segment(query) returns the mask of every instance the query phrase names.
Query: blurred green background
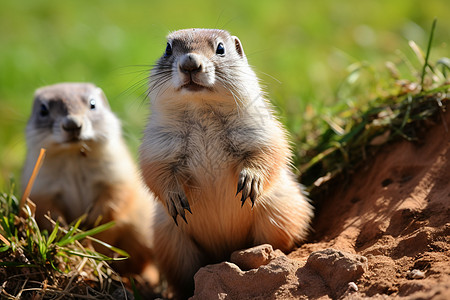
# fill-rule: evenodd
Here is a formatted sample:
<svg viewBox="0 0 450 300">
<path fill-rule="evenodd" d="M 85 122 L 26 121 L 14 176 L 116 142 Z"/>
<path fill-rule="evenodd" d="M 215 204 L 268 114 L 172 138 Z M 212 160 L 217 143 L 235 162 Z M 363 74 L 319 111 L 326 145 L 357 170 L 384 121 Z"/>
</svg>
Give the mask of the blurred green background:
<svg viewBox="0 0 450 300">
<path fill-rule="evenodd" d="M 308 142 L 307 134 L 316 130 L 311 120 L 325 118 L 340 108 L 351 105 L 353 100 L 338 92 L 349 73 L 349 66 L 357 62 L 366 62 L 385 73 L 384 64 L 387 60 L 397 61 L 410 56 L 412 64 L 417 63 L 407 41 L 413 40 L 425 50 L 432 21 L 436 16 L 438 20 L 431 59 L 449 55 L 450 3 L 446 0 L 363 1 L 359 0 L 339 1 L 331 0 L 317 1 L 269 0 L 251 1 L 234 0 L 222 1 L 136 1 L 102 0 L 98 1 L 0 0 L 0 187 L 3 191 L 12 176 L 18 181 L 25 154 L 24 130 L 30 111 L 34 89 L 41 86 L 64 81 L 90 81 L 103 88 L 116 114 L 122 119 L 126 138 L 135 155 L 148 112 L 145 96 L 147 77 L 152 64 L 165 50 L 165 35 L 172 30 L 193 27 L 223 28 L 238 36 L 242 42 L 250 63 L 255 67 L 281 117 L 298 145 Z M 357 94 L 363 97 L 368 92 L 361 88 Z"/>
</svg>

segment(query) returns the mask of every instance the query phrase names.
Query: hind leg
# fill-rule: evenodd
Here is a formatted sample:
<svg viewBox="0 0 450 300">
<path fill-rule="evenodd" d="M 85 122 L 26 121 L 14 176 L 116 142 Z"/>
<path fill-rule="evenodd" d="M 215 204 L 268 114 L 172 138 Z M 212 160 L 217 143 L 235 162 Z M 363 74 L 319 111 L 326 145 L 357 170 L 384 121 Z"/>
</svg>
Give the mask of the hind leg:
<svg viewBox="0 0 450 300">
<path fill-rule="evenodd" d="M 310 222 L 313 216 L 313 209 L 309 201 L 302 193 L 299 184 L 293 178 L 290 172 L 283 172 L 280 177 L 280 180 L 275 184 L 271 190 L 263 194 L 258 201 L 262 203 L 255 203 L 255 215 L 254 238 L 255 244 L 268 243 L 284 252 L 289 251 L 298 243 L 305 239 L 308 233 Z"/>
<path fill-rule="evenodd" d="M 160 204 L 160 209 L 155 216 L 154 231 L 154 247 L 155 259 L 161 273 L 168 281 L 170 286 L 179 298 L 186 298 L 193 295 L 194 288 L 194 276 L 198 269 L 205 264 L 202 253 L 188 235 L 182 231 L 173 221 L 166 212 L 164 208 Z"/>
</svg>

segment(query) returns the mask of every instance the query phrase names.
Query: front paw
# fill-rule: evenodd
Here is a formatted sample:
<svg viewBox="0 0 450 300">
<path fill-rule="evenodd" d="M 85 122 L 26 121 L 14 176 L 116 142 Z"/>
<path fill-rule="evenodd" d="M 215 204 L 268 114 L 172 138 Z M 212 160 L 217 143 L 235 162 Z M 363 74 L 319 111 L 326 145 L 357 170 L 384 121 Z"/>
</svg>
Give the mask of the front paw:
<svg viewBox="0 0 450 300">
<path fill-rule="evenodd" d="M 184 192 L 185 191 L 180 190 L 178 191 L 172 191 L 167 194 L 165 202 L 166 202 L 166 206 L 170 215 L 171 215 L 176 225 L 178 226 L 177 217 L 179 215 L 181 216 L 186 223 L 187 225 L 187 222 L 185 214 L 185 210 L 189 211 L 192 214 L 189 204 L 188 200 Z"/>
<path fill-rule="evenodd" d="M 248 169 L 244 169 L 240 172 L 239 176 L 236 195 L 242 192 L 241 203 L 241 207 L 243 206 L 247 198 L 250 198 L 253 207 L 256 199 L 261 195 L 262 189 L 262 180 L 259 175 L 258 175 L 253 171 Z"/>
</svg>

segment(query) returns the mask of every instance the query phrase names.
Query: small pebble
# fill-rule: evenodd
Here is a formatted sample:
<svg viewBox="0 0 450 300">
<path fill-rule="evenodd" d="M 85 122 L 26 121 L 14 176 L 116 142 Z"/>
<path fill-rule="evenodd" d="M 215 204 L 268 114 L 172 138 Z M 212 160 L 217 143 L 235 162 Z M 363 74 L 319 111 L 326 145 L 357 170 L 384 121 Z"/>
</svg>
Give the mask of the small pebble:
<svg viewBox="0 0 450 300">
<path fill-rule="evenodd" d="M 414 270 L 408 271 L 407 276 L 407 278 L 412 279 L 421 279 L 425 278 L 425 273 L 417 269 L 412 269 Z"/>
<path fill-rule="evenodd" d="M 348 289 L 351 291 L 358 291 L 358 286 L 353 282 L 349 282 L 348 285 Z"/>
</svg>

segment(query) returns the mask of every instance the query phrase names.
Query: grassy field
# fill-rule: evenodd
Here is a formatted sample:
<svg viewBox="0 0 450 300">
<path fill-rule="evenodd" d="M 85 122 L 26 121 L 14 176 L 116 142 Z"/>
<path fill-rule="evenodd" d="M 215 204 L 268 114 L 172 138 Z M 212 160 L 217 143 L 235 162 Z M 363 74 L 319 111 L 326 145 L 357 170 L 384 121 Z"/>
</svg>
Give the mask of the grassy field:
<svg viewBox="0 0 450 300">
<path fill-rule="evenodd" d="M 295 1 L 291 0 L 250 2 L 234 0 L 216 3 L 211 1 L 117 1 L 52 1 L 48 0 L 24 1 L 1 0 L 0 8 L 0 190 L 4 190 L 12 177 L 18 179 L 25 154 L 24 130 L 31 107 L 33 91 L 40 86 L 63 81 L 91 81 L 103 88 L 111 103 L 112 108 L 122 120 L 127 141 L 135 154 L 147 114 L 145 94 L 147 75 L 152 63 L 161 55 L 165 47 L 165 35 L 172 30 L 191 27 L 213 27 L 226 29 L 240 37 L 249 60 L 264 83 L 283 121 L 291 132 L 298 156 L 306 155 L 305 149 L 317 143 L 317 138 L 324 130 L 326 121 L 349 107 L 361 107 L 377 96 L 388 72 L 385 66 L 386 60 L 397 64 L 403 78 L 413 78 L 421 69 L 421 64 L 407 42 L 411 40 L 425 50 L 433 18 L 437 16 L 438 21 L 430 61 L 449 55 L 450 6 L 446 0 L 414 1 L 357 1 Z"/>
</svg>

